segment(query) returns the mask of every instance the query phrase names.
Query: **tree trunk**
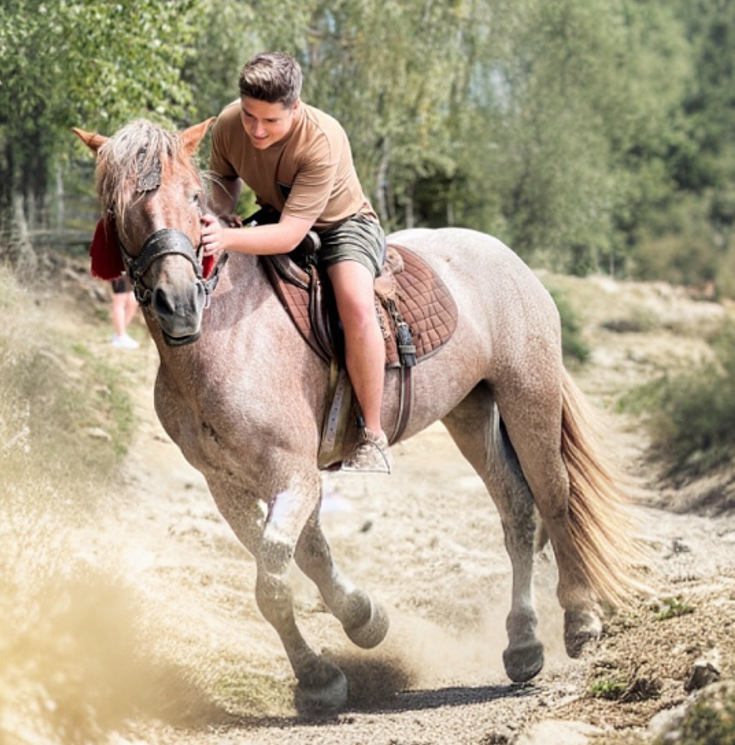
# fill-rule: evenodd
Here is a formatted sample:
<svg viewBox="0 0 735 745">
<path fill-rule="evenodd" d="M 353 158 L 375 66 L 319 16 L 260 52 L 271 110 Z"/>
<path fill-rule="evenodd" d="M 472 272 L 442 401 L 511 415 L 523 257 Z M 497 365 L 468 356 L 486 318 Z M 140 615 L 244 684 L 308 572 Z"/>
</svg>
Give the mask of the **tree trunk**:
<svg viewBox="0 0 735 745">
<path fill-rule="evenodd" d="M 388 138 L 384 138 L 381 157 L 377 171 L 375 188 L 377 203 L 376 205 L 379 218 L 384 226 L 388 225 L 390 218 L 390 213 L 388 207 L 386 190 L 387 192 L 388 171 L 390 160 L 390 150 L 388 142 Z"/>
<path fill-rule="evenodd" d="M 415 227 L 414 199 L 413 197 L 414 189 L 412 183 L 407 189 L 405 200 L 405 225 L 406 229 L 411 229 Z"/>
<path fill-rule="evenodd" d="M 16 165 L 11 143 L 6 143 L 0 156 L 0 262 L 7 263 L 21 275 L 33 270 L 38 262 L 28 236 L 28 228 L 25 215 L 23 195 L 17 189 L 18 182 Z"/>
</svg>

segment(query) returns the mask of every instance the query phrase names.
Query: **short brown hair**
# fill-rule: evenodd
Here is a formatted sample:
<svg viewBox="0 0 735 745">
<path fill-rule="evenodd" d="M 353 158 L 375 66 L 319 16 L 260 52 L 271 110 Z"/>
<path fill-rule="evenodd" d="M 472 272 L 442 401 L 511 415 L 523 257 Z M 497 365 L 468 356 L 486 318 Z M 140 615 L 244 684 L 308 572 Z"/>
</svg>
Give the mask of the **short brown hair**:
<svg viewBox="0 0 735 745">
<path fill-rule="evenodd" d="M 302 84 L 302 75 L 300 66 L 296 59 L 289 55 L 278 52 L 258 54 L 246 63 L 241 71 L 239 79 L 240 95 L 271 103 L 280 103 L 287 107 L 293 105 L 300 96 Z"/>
</svg>

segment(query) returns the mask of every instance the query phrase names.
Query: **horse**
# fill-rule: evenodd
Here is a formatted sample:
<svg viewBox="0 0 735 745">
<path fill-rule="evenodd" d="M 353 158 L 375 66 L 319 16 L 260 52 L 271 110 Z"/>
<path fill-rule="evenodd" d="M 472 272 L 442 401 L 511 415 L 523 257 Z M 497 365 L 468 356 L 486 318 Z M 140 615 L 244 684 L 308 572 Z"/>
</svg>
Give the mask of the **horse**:
<svg viewBox="0 0 735 745">
<path fill-rule="evenodd" d="M 321 474 L 316 461 L 326 408 L 329 367 L 304 341 L 276 296 L 257 255 L 231 254 L 214 290 L 203 276 L 200 260 L 200 219 L 207 204 L 207 177 L 195 166 L 195 155 L 212 119 L 178 132 L 169 131 L 143 119 L 130 123 L 111 136 L 73 130 L 96 155 L 96 188 L 116 238 L 112 250 L 120 253 L 132 278 L 161 361 L 155 383 L 155 410 L 166 432 L 205 479 L 218 509 L 257 564 L 255 597 L 259 610 L 279 635 L 297 681 L 295 695 L 298 706 L 337 711 L 347 703 L 348 681 L 337 665 L 311 649 L 297 625 L 287 573 L 292 560 L 316 584 L 325 603 L 353 644 L 369 650 L 384 641 L 390 622 L 385 608 L 339 570 L 320 524 Z M 557 597 L 564 614 L 564 641 L 568 655 L 574 658 L 602 633 L 603 604 L 622 605 L 637 591 L 640 563 L 631 502 L 590 420 L 592 408 L 563 365 L 558 307 L 540 281 L 519 256 L 495 237 L 463 228 L 401 230 L 387 238 L 416 252 L 437 272 L 455 298 L 459 316 L 453 336 L 441 349 L 414 368 L 414 409 L 401 439 L 407 439 L 440 420 L 484 484 L 499 513 L 512 569 L 512 603 L 506 622 L 508 645 L 503 654 L 504 669 L 513 683 L 535 678 L 544 665 L 543 644 L 537 639 L 532 577 L 539 534 L 551 543 L 558 569 Z M 399 401 L 398 371 L 387 368 L 381 419 L 395 422 Z"/>
</svg>

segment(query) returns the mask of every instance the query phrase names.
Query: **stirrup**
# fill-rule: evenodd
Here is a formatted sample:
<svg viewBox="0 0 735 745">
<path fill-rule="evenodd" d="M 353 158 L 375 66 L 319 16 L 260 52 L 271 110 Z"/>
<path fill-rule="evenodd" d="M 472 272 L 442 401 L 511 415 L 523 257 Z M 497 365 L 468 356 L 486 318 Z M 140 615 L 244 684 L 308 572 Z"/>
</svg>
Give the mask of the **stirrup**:
<svg viewBox="0 0 735 745">
<path fill-rule="evenodd" d="M 392 459 L 387 438 L 384 434 L 377 436 L 367 428 L 363 428 L 357 444 L 348 458 L 342 462 L 341 471 L 349 472 L 378 473 L 390 474 L 392 470 Z"/>
</svg>

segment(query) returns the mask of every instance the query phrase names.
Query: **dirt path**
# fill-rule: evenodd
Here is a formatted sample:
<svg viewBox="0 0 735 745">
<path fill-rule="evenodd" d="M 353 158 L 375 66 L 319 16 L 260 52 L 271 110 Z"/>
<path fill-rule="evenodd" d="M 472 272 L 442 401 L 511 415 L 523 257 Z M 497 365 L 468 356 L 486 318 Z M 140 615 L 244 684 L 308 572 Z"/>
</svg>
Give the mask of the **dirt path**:
<svg viewBox="0 0 735 745">
<path fill-rule="evenodd" d="M 189 745 L 314 743 L 400 745 L 520 743 L 635 742 L 655 713 L 685 700 L 684 684 L 695 660 L 705 654 L 716 657 L 723 673 L 733 677 L 732 628 L 719 620 L 735 618 L 735 525 L 732 520 L 679 515 L 651 507 L 645 509 L 645 529 L 657 557 L 658 609 L 663 599 L 678 597 L 679 609 L 693 609 L 659 621 L 650 601 L 611 621 L 608 636 L 582 660 L 570 661 L 562 651 L 562 615 L 554 596 L 555 568 L 548 554 L 538 560 L 536 583 L 541 638 L 546 647 L 547 665 L 532 685 L 511 686 L 503 671 L 501 654 L 506 642 L 504 623 L 510 599 L 510 569 L 496 512 L 482 486 L 439 424 L 395 449 L 395 473 L 392 477 L 330 476 L 325 481 L 324 525 L 335 555 L 349 577 L 389 607 L 392 624 L 387 640 L 375 651 L 363 654 L 350 645 L 308 581 L 294 569 L 293 577 L 298 615 L 307 639 L 338 661 L 351 681 L 348 709 L 333 718 L 307 721 L 298 718 L 292 706 L 292 673 L 276 635 L 260 616 L 253 597 L 254 565 L 217 513 L 203 481 L 163 433 L 152 411 L 152 383 L 157 363 L 155 350 L 147 343 L 138 352 L 136 412 L 142 423 L 126 466 L 119 529 L 125 531 L 124 571 L 132 583 L 151 600 L 150 623 L 158 653 L 189 672 L 189 688 L 164 680 L 171 701 L 165 718 L 131 725 L 141 742 Z M 639 374 L 650 361 L 632 360 L 618 334 L 580 380 L 599 402 L 631 369 Z M 619 417 L 609 435 L 623 455 L 626 469 L 648 481 L 639 430 Z M 593 682 L 618 676 L 639 692 L 624 703 L 589 696 Z M 549 720 L 568 722 L 554 741 Z M 649 491 L 645 500 L 661 505 L 662 493 Z"/>
</svg>

